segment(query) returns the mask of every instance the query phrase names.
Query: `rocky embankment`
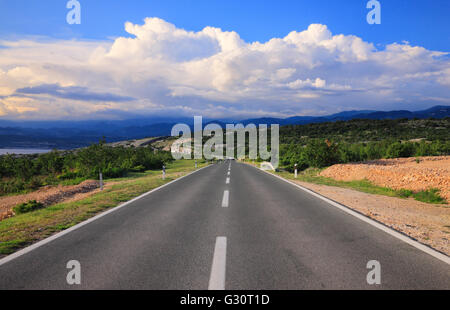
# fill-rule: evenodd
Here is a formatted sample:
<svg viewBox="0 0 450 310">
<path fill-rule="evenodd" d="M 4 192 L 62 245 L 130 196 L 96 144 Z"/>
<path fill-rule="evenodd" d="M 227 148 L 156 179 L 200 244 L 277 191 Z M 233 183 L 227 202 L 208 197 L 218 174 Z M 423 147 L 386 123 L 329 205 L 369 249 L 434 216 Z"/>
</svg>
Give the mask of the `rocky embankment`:
<svg viewBox="0 0 450 310">
<path fill-rule="evenodd" d="M 396 190 L 403 189 L 418 191 L 434 188 L 439 189 L 441 196 L 450 202 L 450 156 L 441 156 L 437 157 L 407 158 L 378 160 L 361 163 L 335 165 L 324 170 L 320 175 L 342 181 L 362 180 L 366 179 L 376 185 L 384 187 L 388 187 Z"/>
</svg>

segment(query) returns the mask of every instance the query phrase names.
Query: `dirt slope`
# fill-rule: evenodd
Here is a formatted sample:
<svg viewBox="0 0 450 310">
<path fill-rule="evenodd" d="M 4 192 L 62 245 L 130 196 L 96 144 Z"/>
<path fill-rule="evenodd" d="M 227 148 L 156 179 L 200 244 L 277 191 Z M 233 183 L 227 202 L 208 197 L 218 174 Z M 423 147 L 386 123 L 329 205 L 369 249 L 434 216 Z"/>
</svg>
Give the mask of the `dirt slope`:
<svg viewBox="0 0 450 310">
<path fill-rule="evenodd" d="M 424 157 L 420 158 L 418 163 L 416 158 L 407 158 L 379 160 L 362 163 L 335 165 L 324 170 L 320 175 L 342 181 L 362 180 L 366 179 L 376 185 L 396 189 L 407 189 L 417 191 L 433 188 L 437 188 L 441 191 L 440 195 L 450 203 L 450 156 L 442 156 L 438 157 Z"/>
<path fill-rule="evenodd" d="M 42 203 L 46 206 L 49 206 L 69 199 L 78 198 L 82 199 L 82 194 L 91 193 L 99 188 L 99 181 L 88 180 L 78 185 L 70 186 L 50 186 L 44 187 L 36 191 L 29 193 L 20 195 L 0 197 L 0 216 L 4 213 L 8 213 L 18 204 L 27 202 L 31 200 L 36 200 Z"/>
</svg>

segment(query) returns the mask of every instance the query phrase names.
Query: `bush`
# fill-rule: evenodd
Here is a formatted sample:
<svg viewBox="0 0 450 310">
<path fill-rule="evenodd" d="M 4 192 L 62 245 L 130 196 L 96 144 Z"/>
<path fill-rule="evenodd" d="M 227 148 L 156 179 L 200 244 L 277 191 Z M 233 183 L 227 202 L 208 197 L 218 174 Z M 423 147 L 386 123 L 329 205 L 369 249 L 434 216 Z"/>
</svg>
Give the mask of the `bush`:
<svg viewBox="0 0 450 310">
<path fill-rule="evenodd" d="M 414 144 L 410 143 L 405 143 L 397 142 L 392 144 L 388 147 L 388 148 L 386 152 L 386 158 L 405 158 L 414 156 L 415 152 Z"/>
<path fill-rule="evenodd" d="M 102 173 L 104 178 L 117 178 L 125 176 L 127 173 L 127 169 L 123 168 L 115 167 L 107 167 Z"/>
<path fill-rule="evenodd" d="M 30 190 L 35 190 L 42 186 L 42 181 L 37 177 L 32 177 L 30 181 L 25 184 L 25 189 Z"/>
<path fill-rule="evenodd" d="M 12 180 L 4 181 L 0 183 L 0 194 L 5 195 L 3 194 L 15 193 L 23 191 L 25 188 L 25 183 L 20 179 L 14 179 Z"/>
<path fill-rule="evenodd" d="M 44 206 L 42 203 L 35 201 L 37 200 L 31 200 L 33 201 L 28 201 L 30 202 L 20 204 L 13 208 L 14 213 L 17 214 L 21 214 L 31 212 L 45 207 Z"/>
<path fill-rule="evenodd" d="M 325 140 L 312 140 L 307 146 L 305 150 L 305 158 L 308 165 L 312 167 L 321 168 L 332 165 L 338 163 L 338 148 L 336 144 L 329 142 Z"/>
</svg>

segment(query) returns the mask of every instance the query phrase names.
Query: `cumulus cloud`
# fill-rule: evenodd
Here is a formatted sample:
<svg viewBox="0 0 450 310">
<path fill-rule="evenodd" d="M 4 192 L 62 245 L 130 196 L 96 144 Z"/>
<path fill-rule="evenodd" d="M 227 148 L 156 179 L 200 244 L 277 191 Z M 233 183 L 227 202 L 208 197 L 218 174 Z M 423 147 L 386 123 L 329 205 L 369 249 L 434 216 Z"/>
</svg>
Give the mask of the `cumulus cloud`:
<svg viewBox="0 0 450 310">
<path fill-rule="evenodd" d="M 159 18 L 147 18 L 142 25 L 126 22 L 125 29 L 130 36 L 102 42 L 37 40 L 0 41 L 0 113 L 3 117 L 54 118 L 68 116 L 84 118 L 116 111 L 143 115 L 150 114 L 163 114 L 202 115 L 210 117 L 249 116 L 283 116 L 330 113 L 348 109 L 420 108 L 449 102 L 450 61 L 448 53 L 428 50 L 422 47 L 412 46 L 407 42 L 389 44 L 382 50 L 354 35 L 333 35 L 326 25 L 312 24 L 304 31 L 293 31 L 282 38 L 274 38 L 266 42 L 244 42 L 237 33 L 209 27 L 197 32 L 181 29 Z"/>
</svg>

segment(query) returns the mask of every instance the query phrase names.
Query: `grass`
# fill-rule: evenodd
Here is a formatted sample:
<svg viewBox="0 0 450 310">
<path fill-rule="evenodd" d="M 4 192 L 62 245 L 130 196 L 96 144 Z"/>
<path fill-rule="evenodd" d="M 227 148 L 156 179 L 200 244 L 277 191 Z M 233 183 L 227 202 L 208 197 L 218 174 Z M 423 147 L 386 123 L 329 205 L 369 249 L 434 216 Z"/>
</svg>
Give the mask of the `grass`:
<svg viewBox="0 0 450 310">
<path fill-rule="evenodd" d="M 431 189 L 423 191 L 422 191 L 415 193 L 412 194 L 412 197 L 419 201 L 436 204 L 445 204 L 446 200 L 439 195 L 439 190 L 437 189 Z"/>
<path fill-rule="evenodd" d="M 18 215 L 0 222 L 0 254 L 5 255 L 10 254 L 26 246 L 43 239 L 53 234 L 71 227 L 94 216 L 99 213 L 108 209 L 115 207 L 121 203 L 128 201 L 142 194 L 176 179 L 194 170 L 194 161 L 188 160 L 180 160 L 167 165 L 166 174 L 166 179 L 162 180 L 161 175 L 161 171 L 149 171 L 141 173 L 134 173 L 123 178 L 107 180 L 115 183 L 103 191 L 92 195 L 84 199 L 75 202 L 61 203 L 42 209 L 27 213 Z M 199 168 L 206 166 L 207 162 L 199 161 Z"/>
<path fill-rule="evenodd" d="M 299 178 L 295 179 L 293 174 L 285 171 L 276 172 L 278 175 L 287 179 L 295 180 L 322 185 L 332 186 L 352 189 L 367 193 L 401 198 L 413 198 L 418 201 L 434 204 L 447 204 L 447 201 L 439 195 L 439 189 L 431 189 L 415 192 L 406 189 L 396 190 L 390 188 L 378 186 L 373 184 L 367 180 L 359 180 L 344 182 L 346 181 L 340 181 L 318 175 L 324 169 L 310 168 L 297 174 Z"/>
</svg>

